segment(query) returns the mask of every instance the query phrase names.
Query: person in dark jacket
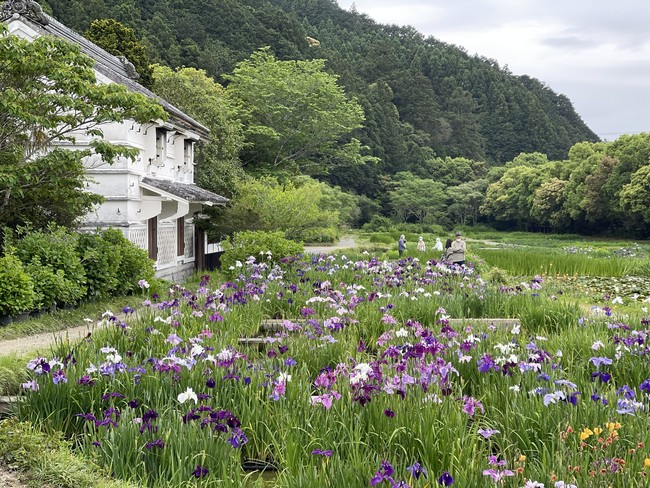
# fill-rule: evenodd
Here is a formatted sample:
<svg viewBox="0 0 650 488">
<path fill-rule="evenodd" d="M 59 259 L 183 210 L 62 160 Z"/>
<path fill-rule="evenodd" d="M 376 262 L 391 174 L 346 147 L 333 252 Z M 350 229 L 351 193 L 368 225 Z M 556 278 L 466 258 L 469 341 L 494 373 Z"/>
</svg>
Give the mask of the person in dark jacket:
<svg viewBox="0 0 650 488">
<path fill-rule="evenodd" d="M 402 257 L 403 253 L 406 249 L 406 240 L 404 235 L 401 235 L 398 241 L 398 249 L 399 257 Z"/>
</svg>

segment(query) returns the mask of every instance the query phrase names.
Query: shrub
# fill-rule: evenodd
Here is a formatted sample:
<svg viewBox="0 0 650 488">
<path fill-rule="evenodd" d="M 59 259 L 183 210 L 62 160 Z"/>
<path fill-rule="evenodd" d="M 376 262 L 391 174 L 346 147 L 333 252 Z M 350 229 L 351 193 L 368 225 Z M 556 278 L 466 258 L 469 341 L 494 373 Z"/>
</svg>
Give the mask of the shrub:
<svg viewBox="0 0 650 488">
<path fill-rule="evenodd" d="M 34 284 L 35 300 L 34 309 L 47 309 L 56 304 L 58 298 L 62 297 L 66 292 L 66 285 L 65 275 L 62 270 L 55 270 L 50 266 L 43 266 L 39 257 L 35 256 L 31 262 L 25 265 L 25 269 L 31 278 Z"/>
<path fill-rule="evenodd" d="M 376 215 L 371 218 L 370 222 L 365 223 L 362 227 L 362 230 L 372 232 L 386 232 L 392 230 L 394 226 L 393 222 L 387 217 Z"/>
<path fill-rule="evenodd" d="M 50 267 L 54 273 L 63 272 L 64 276 L 64 282 L 61 289 L 54 290 L 57 304 L 76 304 L 83 298 L 86 292 L 85 282 L 86 278 L 84 269 L 77 251 L 78 234 L 56 225 L 50 225 L 46 231 L 24 232 L 16 242 L 16 254 L 23 263 L 29 264 L 37 258 L 43 266 Z"/>
<path fill-rule="evenodd" d="M 316 228 L 308 229 L 304 231 L 302 237 L 305 242 L 316 243 L 332 243 L 338 240 L 338 234 L 337 229 L 330 227 L 325 228 Z"/>
<path fill-rule="evenodd" d="M 303 246 L 296 242 L 286 239 L 283 232 L 246 231 L 237 233 L 227 240 L 224 246 L 226 250 L 221 258 L 221 266 L 224 271 L 228 272 L 231 266 L 236 269 L 236 265 L 237 261 L 243 263 L 252 255 L 256 260 L 276 264 L 283 258 L 301 253 L 303 250 Z"/>
<path fill-rule="evenodd" d="M 369 241 L 372 243 L 395 244 L 395 239 L 390 235 L 384 234 L 374 233 L 369 236 Z"/>
<path fill-rule="evenodd" d="M 130 294 L 139 290 L 138 282 L 143 279 L 151 283 L 155 276 L 154 263 L 148 256 L 146 251 L 137 247 L 124 236 L 120 230 L 116 229 L 108 229 L 101 232 L 102 239 L 116 250 L 118 256 L 113 267 L 116 269 L 116 279 L 115 294 Z"/>
<path fill-rule="evenodd" d="M 120 252 L 119 248 L 103 238 L 101 234 L 95 233 L 90 234 L 80 234 L 78 239 L 77 250 L 85 271 L 87 287 L 86 298 L 93 300 L 109 297 L 114 290 L 118 287 L 118 274 L 120 266 L 115 265 L 120 262 Z"/>
<path fill-rule="evenodd" d="M 18 258 L 9 250 L 4 256 L 0 257 L 0 315 L 8 315 L 13 316 L 32 309 L 34 302 L 35 296 L 32 279 L 25 271 L 22 264 Z"/>
</svg>

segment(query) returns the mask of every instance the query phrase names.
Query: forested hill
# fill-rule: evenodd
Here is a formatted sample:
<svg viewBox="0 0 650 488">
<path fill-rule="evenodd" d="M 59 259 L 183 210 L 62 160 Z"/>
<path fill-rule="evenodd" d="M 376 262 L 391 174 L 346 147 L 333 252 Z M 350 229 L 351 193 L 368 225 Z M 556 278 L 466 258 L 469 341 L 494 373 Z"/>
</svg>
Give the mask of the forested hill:
<svg viewBox="0 0 650 488">
<path fill-rule="evenodd" d="M 575 142 L 599 140 L 575 111 L 570 100 L 534 78 L 514 75 L 494 60 L 469 55 L 463 49 L 423 35 L 412 28 L 380 25 L 363 14 L 342 10 L 334 0 L 41 0 L 41 4 L 63 23 L 83 34 L 95 18 L 113 18 L 132 28 L 149 45 L 152 60 L 174 67 L 183 66 L 202 68 L 223 84 L 222 75 L 231 72 L 234 65 L 262 46 L 270 45 L 278 59 L 328 59 L 327 69 L 338 75 L 347 93 L 358 98 L 366 113 L 365 128 L 355 135 L 383 161 L 377 172 L 391 174 L 399 171 L 417 171 L 433 156 L 465 157 L 497 164 L 509 161 L 522 152 L 540 152 L 552 159 L 565 159 L 568 150 Z M 342 181 L 356 175 L 331 175 L 334 182 L 349 188 L 356 186 L 350 181 Z"/>
</svg>

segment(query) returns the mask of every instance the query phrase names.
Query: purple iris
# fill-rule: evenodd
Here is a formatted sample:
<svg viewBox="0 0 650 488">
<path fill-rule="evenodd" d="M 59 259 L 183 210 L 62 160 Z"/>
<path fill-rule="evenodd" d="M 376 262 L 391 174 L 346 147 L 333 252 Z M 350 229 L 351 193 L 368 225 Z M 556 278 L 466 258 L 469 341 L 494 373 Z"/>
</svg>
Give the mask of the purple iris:
<svg viewBox="0 0 650 488">
<path fill-rule="evenodd" d="M 240 447 L 248 442 L 248 438 L 241 429 L 237 428 L 232 428 L 231 437 L 227 440 L 235 449 Z"/>
<path fill-rule="evenodd" d="M 199 465 L 198 464 L 196 468 L 192 473 L 192 475 L 197 478 L 202 478 L 208 475 L 209 469 L 206 467 Z"/>
<path fill-rule="evenodd" d="M 163 449 L 165 445 L 164 441 L 160 438 L 159 438 L 154 441 L 150 442 L 148 442 L 145 446 L 145 448 L 150 450 L 155 447 L 157 447 L 161 449 Z"/>
<path fill-rule="evenodd" d="M 449 486 L 453 484 L 454 480 L 450 473 L 446 471 L 443 471 L 441 475 L 438 479 L 438 484 L 445 486 Z"/>
<path fill-rule="evenodd" d="M 477 433 L 487 439 L 493 435 L 499 433 L 500 433 L 500 431 L 495 429 L 485 429 L 479 428 L 481 429 L 478 429 Z"/>
<path fill-rule="evenodd" d="M 496 371 L 499 369 L 495 361 L 489 354 L 485 354 L 477 361 L 478 367 L 479 372 L 486 373 L 493 369 Z"/>
<path fill-rule="evenodd" d="M 53 373 L 52 378 L 53 383 L 56 384 L 63 383 L 67 383 L 68 380 L 63 370 L 57 370 L 57 371 Z"/>
<path fill-rule="evenodd" d="M 379 468 L 376 472 L 374 476 L 370 481 L 370 485 L 374 486 L 386 480 L 392 483 L 393 481 L 392 476 L 394 472 L 394 469 L 390 463 L 386 460 L 383 460 Z"/>
<path fill-rule="evenodd" d="M 316 449 L 311 452 L 312 455 L 318 455 L 326 457 L 331 457 L 333 453 L 333 451 L 332 450 L 328 450 Z"/>
<path fill-rule="evenodd" d="M 640 390 L 648 392 L 650 392 L 650 378 L 645 380 L 640 384 Z"/>
<path fill-rule="evenodd" d="M 416 461 L 410 466 L 406 468 L 416 480 L 420 478 L 420 476 L 424 476 L 426 479 L 428 474 L 427 471 L 420 463 Z"/>
<path fill-rule="evenodd" d="M 605 365 L 611 365 L 613 364 L 613 360 L 609 358 L 605 357 L 591 357 L 589 361 L 593 363 L 595 367 L 599 367 Z"/>
</svg>

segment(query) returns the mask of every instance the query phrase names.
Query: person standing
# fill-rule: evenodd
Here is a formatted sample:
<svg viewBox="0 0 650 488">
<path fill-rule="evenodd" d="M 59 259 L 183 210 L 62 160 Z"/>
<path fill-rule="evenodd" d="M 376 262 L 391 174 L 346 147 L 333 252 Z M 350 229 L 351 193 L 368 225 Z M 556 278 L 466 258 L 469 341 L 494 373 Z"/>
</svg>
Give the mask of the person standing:
<svg viewBox="0 0 650 488">
<path fill-rule="evenodd" d="M 436 238 L 435 246 L 435 250 L 441 252 L 443 249 L 443 245 L 439 237 Z"/>
<path fill-rule="evenodd" d="M 451 263 L 457 265 L 462 266 L 465 264 L 466 242 L 462 239 L 462 235 L 460 231 L 455 232 L 455 240 L 451 244 L 448 250 L 448 254 L 447 258 Z"/>
<path fill-rule="evenodd" d="M 417 250 L 421 252 L 425 252 L 426 250 L 426 245 L 424 241 L 422 236 L 420 236 L 418 242 L 417 246 Z"/>
<path fill-rule="evenodd" d="M 443 261 L 448 261 L 448 258 L 450 254 L 450 248 L 452 243 L 452 239 L 448 238 L 446 241 L 444 248 L 445 248 L 444 251 L 442 258 Z"/>
<path fill-rule="evenodd" d="M 398 249 L 399 257 L 401 257 L 406 249 L 406 240 L 404 235 L 401 235 L 398 241 Z"/>
</svg>

